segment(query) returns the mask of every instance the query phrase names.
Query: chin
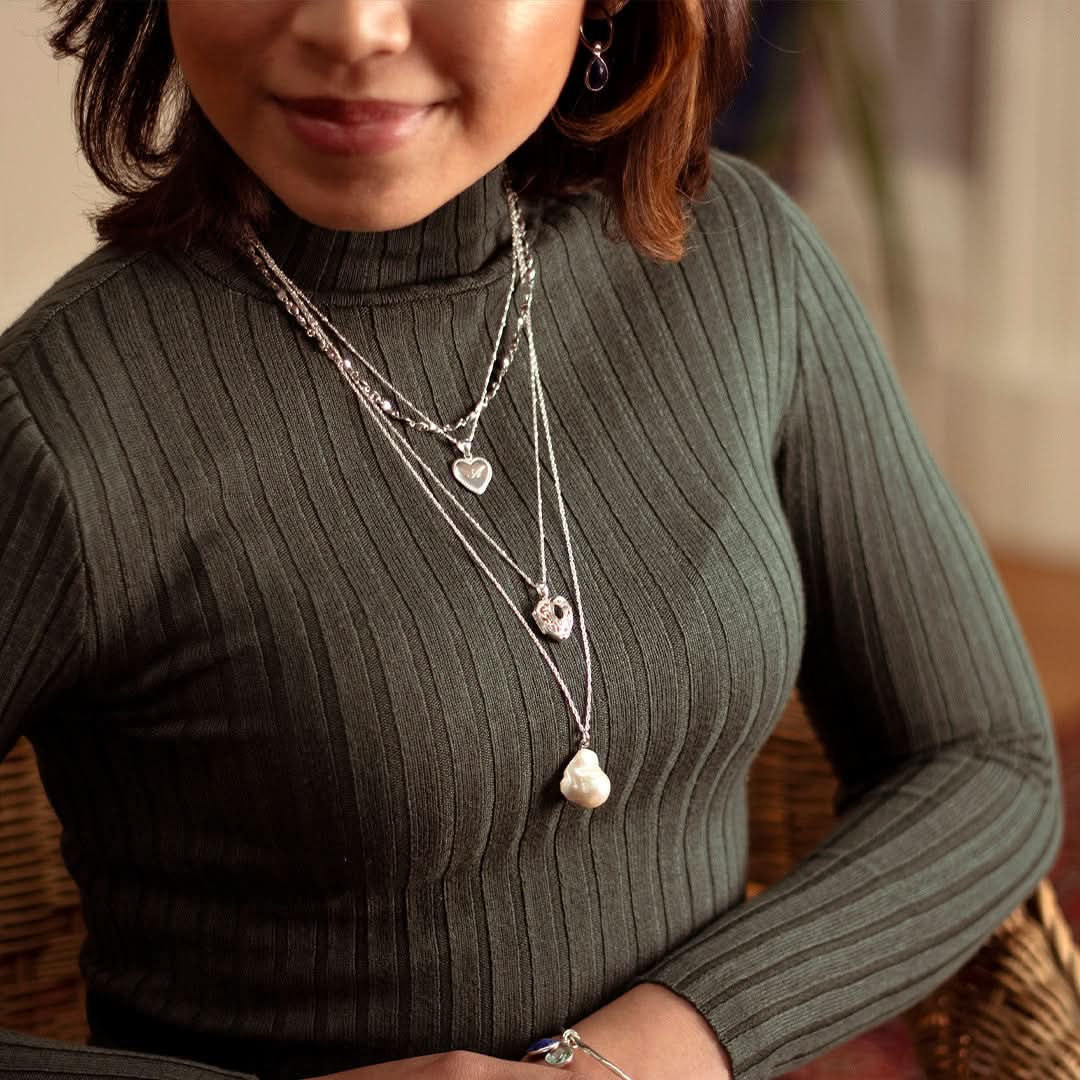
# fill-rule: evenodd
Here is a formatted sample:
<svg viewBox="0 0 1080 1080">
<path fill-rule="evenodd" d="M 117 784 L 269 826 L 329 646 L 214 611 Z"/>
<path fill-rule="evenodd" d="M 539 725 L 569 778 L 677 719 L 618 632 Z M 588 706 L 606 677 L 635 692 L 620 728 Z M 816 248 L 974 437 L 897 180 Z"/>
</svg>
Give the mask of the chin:
<svg viewBox="0 0 1080 1080">
<path fill-rule="evenodd" d="M 340 188 L 332 193 L 324 191 L 312 196 L 312 184 L 304 184 L 303 193 L 294 198 L 287 197 L 288 193 L 279 191 L 279 196 L 295 213 L 316 225 L 327 229 L 370 232 L 391 230 L 411 225 L 427 216 L 453 195 L 453 191 L 444 198 L 431 198 L 432 186 L 427 187 L 427 198 L 416 199 L 399 192 L 396 198 L 387 193 L 394 185 L 373 185 L 381 191 L 372 190 L 372 185 L 352 185 L 353 191 L 342 193 Z"/>
</svg>

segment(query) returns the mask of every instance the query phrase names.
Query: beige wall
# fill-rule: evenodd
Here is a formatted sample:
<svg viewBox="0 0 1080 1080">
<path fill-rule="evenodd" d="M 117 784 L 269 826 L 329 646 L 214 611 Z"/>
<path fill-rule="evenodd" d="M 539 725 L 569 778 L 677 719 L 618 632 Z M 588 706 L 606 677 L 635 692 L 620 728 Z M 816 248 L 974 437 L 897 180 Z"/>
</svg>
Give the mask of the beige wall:
<svg viewBox="0 0 1080 1080">
<path fill-rule="evenodd" d="M 78 154 L 71 110 L 71 94 L 76 64 L 54 60 L 43 37 L 49 21 L 38 9 L 38 0 L 0 0 L 0 327 L 5 327 L 62 272 L 95 248 L 95 239 L 84 215 L 98 201 L 103 201 L 103 191 Z"/>
<path fill-rule="evenodd" d="M 844 145 L 834 135 L 821 141 L 800 199 L 847 270 L 892 355 L 919 422 L 939 462 L 989 540 L 1001 549 L 1080 566 L 1080 301 L 1080 84 L 1072 54 L 1080 31 L 1080 4 L 1048 0 L 988 0 L 959 9 L 978 16 L 978 33 L 969 33 L 953 19 L 938 19 L 934 30 L 953 40 L 950 62 L 935 62 L 941 51 L 916 40 L 914 51 L 900 57 L 897 40 L 886 41 L 887 72 L 902 115 L 896 127 L 897 180 L 905 213 L 928 341 L 919 355 L 900 355 L 890 327 L 871 223 L 873 213 Z M 960 129 L 929 116 L 928 101 L 953 102 L 959 91 L 955 67 L 971 74 L 969 133 L 959 146 L 926 134 Z M 874 36 L 886 35 L 897 20 L 881 17 L 906 6 L 910 0 L 864 0 L 865 10 L 875 9 Z M 913 120 L 920 110 L 929 117 L 922 126 Z M 972 56 L 955 55 L 965 46 Z"/>
</svg>

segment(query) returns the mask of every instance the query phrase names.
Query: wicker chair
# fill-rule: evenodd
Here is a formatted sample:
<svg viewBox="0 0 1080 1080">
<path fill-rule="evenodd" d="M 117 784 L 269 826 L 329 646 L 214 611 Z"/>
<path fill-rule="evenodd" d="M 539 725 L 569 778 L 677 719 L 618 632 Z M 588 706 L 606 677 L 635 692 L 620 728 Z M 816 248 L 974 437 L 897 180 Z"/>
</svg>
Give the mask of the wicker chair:
<svg viewBox="0 0 1080 1080">
<path fill-rule="evenodd" d="M 1080 956 L 1049 879 L 1043 879 L 1029 898 L 1014 910 L 968 963 L 951 978 L 903 1016 L 927 1080 L 1076 1080 L 1080 1077 Z M 750 895 L 782 878 L 794 863 L 807 854 L 832 827 L 835 777 L 797 699 L 793 697 L 750 772 Z"/>
<path fill-rule="evenodd" d="M 929 1080 L 1076 1080 L 1080 1075 L 1080 956 L 1049 881 L 1044 879 L 1030 898 L 1017 908 L 959 972 L 904 1016 L 919 1058 Z M 40 784 L 32 748 L 23 738 L 0 766 L 0 980 L 0 1026 L 81 1043 L 87 1038 L 83 987 L 77 959 L 84 931 L 77 891 L 59 857 L 59 826 Z M 780 879 L 831 828 L 834 777 L 797 701 L 793 697 L 750 773 L 750 895 Z"/>
</svg>

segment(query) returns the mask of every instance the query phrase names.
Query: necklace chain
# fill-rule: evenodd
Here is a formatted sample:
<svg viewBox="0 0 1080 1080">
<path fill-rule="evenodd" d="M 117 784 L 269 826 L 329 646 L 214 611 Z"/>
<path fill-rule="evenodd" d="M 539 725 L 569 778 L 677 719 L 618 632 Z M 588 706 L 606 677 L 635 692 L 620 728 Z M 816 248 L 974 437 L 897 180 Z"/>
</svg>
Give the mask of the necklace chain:
<svg viewBox="0 0 1080 1080">
<path fill-rule="evenodd" d="M 330 340 L 313 327 L 307 309 L 312 306 L 309 300 L 271 259 L 256 238 L 248 250 L 259 269 L 268 280 L 281 301 L 335 365 L 357 394 L 374 405 L 370 387 Z M 491 546 L 522 579 L 541 596 L 548 594 L 546 567 L 546 547 L 539 473 L 537 480 L 538 523 L 539 541 L 539 575 L 534 581 L 502 546 L 498 544 L 406 440 L 402 444 L 431 479 L 468 519 Z M 519 261 L 519 249 L 515 247 L 515 267 Z M 282 287 L 288 295 L 282 295 L 274 281 Z M 531 315 L 527 310 L 525 318 L 531 326 Z M 522 263 L 525 255 L 523 246 L 521 251 Z M 385 416 L 386 410 L 379 408 L 380 414 Z M 273 272 L 271 277 L 267 272 L 268 266 Z"/>
<path fill-rule="evenodd" d="M 392 387 L 395 396 L 419 414 L 419 422 L 401 415 L 365 381 L 313 320 L 320 319 L 381 381 L 393 385 L 374 369 L 283 272 L 252 232 L 244 249 L 271 286 L 277 298 L 338 369 L 420 487 L 523 626 L 555 678 L 580 733 L 580 748 L 588 748 L 591 738 L 592 672 L 589 642 L 576 567 L 541 382 L 531 316 L 531 304 L 536 267 L 526 239 L 515 192 L 508 183 L 504 183 L 512 222 L 513 260 L 511 286 L 488 376 L 489 384 L 519 272 L 529 285 L 520 311 L 514 337 L 494 385 L 485 391 L 470 411 L 453 424 L 438 425 Z M 539 540 L 539 578 L 534 582 L 500 544 L 480 524 L 387 418 L 398 419 L 410 426 L 444 436 L 468 456 L 480 415 L 494 397 L 523 336 L 528 349 Z M 507 592 L 415 467 L 419 465 L 497 553 L 544 601 L 548 600 L 539 431 L 542 424 L 562 532 L 566 548 L 585 661 L 585 699 L 582 717 L 564 680 L 544 645 Z M 466 438 L 458 441 L 450 432 L 467 424 L 471 426 Z"/>
<path fill-rule="evenodd" d="M 496 394 L 518 350 L 525 320 L 529 317 L 534 290 L 535 268 L 532 253 L 527 244 L 517 196 L 507 181 L 503 182 L 511 221 L 513 254 L 510 284 L 496 340 L 480 397 L 468 412 L 449 424 L 439 424 L 420 409 L 350 343 L 318 307 L 296 287 L 257 238 L 252 234 L 248 240 L 249 254 L 267 267 L 293 304 L 306 310 L 307 318 L 302 318 L 285 302 L 287 309 L 300 321 L 308 335 L 316 340 L 326 352 L 326 336 L 317 323 L 321 323 L 393 394 L 393 399 L 381 395 L 363 379 L 358 377 L 361 390 L 382 413 L 411 427 L 438 435 L 455 445 L 467 458 L 471 458 L 471 449 L 481 414 Z M 510 346 L 501 361 L 494 383 L 491 379 L 498 357 L 515 291 L 521 279 L 526 280 L 526 292 L 520 308 Z M 419 419 L 407 416 L 394 406 L 394 400 L 404 403 Z M 464 426 L 469 428 L 464 438 L 453 434 Z M 344 360 L 346 369 L 353 369 L 352 361 Z"/>
</svg>

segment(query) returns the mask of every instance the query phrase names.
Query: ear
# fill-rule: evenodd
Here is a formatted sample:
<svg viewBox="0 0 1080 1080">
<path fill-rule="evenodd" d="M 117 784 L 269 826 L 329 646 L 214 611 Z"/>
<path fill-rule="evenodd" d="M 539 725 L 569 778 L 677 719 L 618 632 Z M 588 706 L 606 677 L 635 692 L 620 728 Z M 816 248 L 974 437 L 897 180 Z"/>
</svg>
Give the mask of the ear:
<svg viewBox="0 0 1080 1080">
<path fill-rule="evenodd" d="M 602 19 L 605 15 L 614 17 L 630 0 L 588 0 L 584 12 L 585 18 L 592 19 Z"/>
</svg>

